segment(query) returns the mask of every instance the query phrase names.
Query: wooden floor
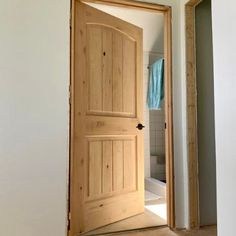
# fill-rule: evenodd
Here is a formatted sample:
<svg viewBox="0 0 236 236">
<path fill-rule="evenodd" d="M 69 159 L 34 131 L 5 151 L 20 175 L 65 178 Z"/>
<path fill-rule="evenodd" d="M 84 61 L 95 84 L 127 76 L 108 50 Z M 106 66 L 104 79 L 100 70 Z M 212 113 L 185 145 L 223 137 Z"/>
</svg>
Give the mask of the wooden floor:
<svg viewBox="0 0 236 236">
<path fill-rule="evenodd" d="M 217 236 L 217 233 L 216 226 L 211 226 L 213 227 L 205 227 L 197 231 L 180 231 L 174 232 L 169 230 L 167 227 L 154 229 L 150 230 L 136 231 L 123 233 L 109 234 L 105 234 L 108 236 L 112 236 L 110 235 L 116 236 L 114 235 L 121 236 Z"/>
<path fill-rule="evenodd" d="M 127 231 L 137 229 L 148 228 L 158 226 L 162 226 L 167 224 L 166 221 L 147 210 L 142 214 L 138 215 L 116 223 L 108 225 L 103 227 L 89 232 L 82 235 L 85 236 L 102 235 L 113 232 Z"/>
<path fill-rule="evenodd" d="M 167 225 L 167 221 L 155 212 L 152 212 L 152 207 L 163 207 L 165 213 L 166 209 L 166 201 L 164 198 L 160 198 L 156 200 L 145 201 L 145 207 L 149 208 L 150 209 L 145 209 L 145 212 L 143 213 L 117 222 L 97 229 L 81 235 L 85 236 L 102 235 L 110 233 L 140 229 L 149 228 L 159 226 L 163 226 Z"/>
<path fill-rule="evenodd" d="M 217 226 L 205 227 L 197 231 L 177 231 L 173 232 L 167 227 L 162 225 L 166 225 L 166 220 L 150 211 L 147 208 L 144 213 L 112 224 L 100 228 L 81 235 L 82 236 L 92 236 L 96 235 L 115 236 L 217 236 L 216 227 Z M 154 206 L 166 204 L 165 199 L 160 198 L 157 200 L 149 200 L 145 202 L 145 207 L 154 205 Z"/>
</svg>

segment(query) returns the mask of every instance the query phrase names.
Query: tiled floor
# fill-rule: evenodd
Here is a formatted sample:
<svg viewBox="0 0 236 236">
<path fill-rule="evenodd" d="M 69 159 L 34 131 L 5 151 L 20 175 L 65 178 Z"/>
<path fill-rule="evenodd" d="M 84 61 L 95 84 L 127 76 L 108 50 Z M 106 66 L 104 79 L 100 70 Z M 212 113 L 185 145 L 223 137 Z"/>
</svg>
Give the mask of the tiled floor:
<svg viewBox="0 0 236 236">
<path fill-rule="evenodd" d="M 160 198 L 159 196 L 149 191 L 145 190 L 145 202 L 153 200 L 156 200 Z"/>
</svg>

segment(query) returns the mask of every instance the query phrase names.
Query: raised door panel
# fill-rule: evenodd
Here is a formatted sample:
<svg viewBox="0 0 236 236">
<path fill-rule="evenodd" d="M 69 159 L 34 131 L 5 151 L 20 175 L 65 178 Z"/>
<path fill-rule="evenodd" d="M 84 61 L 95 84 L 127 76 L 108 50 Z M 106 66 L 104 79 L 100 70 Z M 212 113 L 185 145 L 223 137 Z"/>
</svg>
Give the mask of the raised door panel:
<svg viewBox="0 0 236 236">
<path fill-rule="evenodd" d="M 136 117 L 136 95 L 135 97 L 136 89 L 136 62 L 137 48 L 136 41 L 128 35 L 114 28 L 98 24 L 87 24 L 87 36 L 88 40 L 87 57 L 87 62 L 88 66 L 87 70 L 88 92 L 88 109 L 87 114 L 91 114 L 108 116 L 131 117 Z"/>
<path fill-rule="evenodd" d="M 127 193 L 138 190 L 138 180 L 136 175 L 138 169 L 137 154 L 136 156 L 137 148 L 137 136 L 91 136 L 87 138 L 88 148 L 87 152 L 88 154 L 86 166 L 87 177 L 85 181 L 88 185 L 85 198 L 86 202 L 108 198 L 122 194 Z"/>
<path fill-rule="evenodd" d="M 121 191 L 124 187 L 124 168 L 123 170 L 124 165 L 124 161 L 123 154 L 124 156 L 123 149 L 123 141 L 118 140 L 114 140 L 113 143 L 113 161 L 114 165 L 113 170 L 113 187 L 114 191 Z"/>
<path fill-rule="evenodd" d="M 103 109 L 103 92 L 102 81 L 103 77 L 102 62 L 102 55 L 101 57 L 102 49 L 102 28 L 93 25 L 89 25 L 89 27 L 87 27 L 87 32 L 88 46 L 87 48 L 88 52 L 87 61 L 88 69 L 87 67 L 88 77 L 89 90 L 88 92 L 89 96 L 88 99 L 89 111 L 102 111 Z"/>
<path fill-rule="evenodd" d="M 102 58 L 103 79 L 102 81 L 103 85 L 103 92 L 102 90 L 103 96 L 103 111 L 111 112 L 113 111 L 112 100 L 112 96 L 113 73 L 113 69 L 111 63 L 113 59 L 113 31 L 107 28 L 105 30 L 103 27 L 102 34 L 102 40 L 103 44 L 102 53 L 103 53 Z"/>
<path fill-rule="evenodd" d="M 113 190 L 113 172 L 112 174 L 113 168 L 113 160 L 112 155 L 113 145 L 113 141 L 111 140 L 104 140 L 106 141 L 102 141 L 103 152 L 102 159 L 103 161 L 101 169 L 102 167 L 102 191 L 104 194 L 111 193 Z"/>
<path fill-rule="evenodd" d="M 136 86 L 136 60 L 137 62 L 136 53 L 136 45 L 132 40 L 125 38 L 123 41 L 123 97 L 126 98 L 123 102 L 123 111 L 131 114 L 135 114 L 136 108 L 136 104 L 137 106 L 135 99 L 137 95 L 136 94 L 136 89 L 132 89 L 137 87 Z"/>
</svg>

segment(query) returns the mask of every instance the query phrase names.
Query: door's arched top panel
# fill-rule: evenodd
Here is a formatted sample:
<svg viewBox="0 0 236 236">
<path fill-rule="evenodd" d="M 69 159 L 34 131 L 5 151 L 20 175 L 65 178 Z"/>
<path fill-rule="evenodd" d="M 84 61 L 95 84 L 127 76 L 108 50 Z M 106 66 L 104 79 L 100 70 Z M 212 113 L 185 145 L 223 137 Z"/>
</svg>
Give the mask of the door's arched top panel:
<svg viewBox="0 0 236 236">
<path fill-rule="evenodd" d="M 104 30 L 109 30 L 114 32 L 115 33 L 123 35 L 125 38 L 126 36 L 128 40 L 129 39 L 133 41 L 135 41 L 135 39 L 130 35 L 118 27 L 114 27 L 114 26 L 108 24 L 96 23 L 88 23 L 86 24 L 88 29 L 88 27 L 95 27 L 102 28 Z"/>
<path fill-rule="evenodd" d="M 107 25 L 99 24 L 92 24 L 90 23 L 86 25 L 86 32 L 88 45 L 86 50 L 88 67 L 87 70 L 88 96 L 88 106 L 87 114 L 105 115 L 112 116 L 136 117 L 136 110 L 137 105 L 136 96 L 137 72 L 136 63 L 137 65 L 137 43 L 134 38 L 129 36 L 118 29 Z"/>
</svg>

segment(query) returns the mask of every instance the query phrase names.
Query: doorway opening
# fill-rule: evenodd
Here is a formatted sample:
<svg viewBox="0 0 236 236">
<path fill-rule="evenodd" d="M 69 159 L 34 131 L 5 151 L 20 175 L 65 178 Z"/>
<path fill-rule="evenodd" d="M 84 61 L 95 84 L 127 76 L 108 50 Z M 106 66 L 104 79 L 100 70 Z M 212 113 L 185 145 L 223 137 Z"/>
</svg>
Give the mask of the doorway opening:
<svg viewBox="0 0 236 236">
<path fill-rule="evenodd" d="M 215 143 L 214 110 L 214 87 L 213 64 L 212 30 L 211 13 L 211 0 L 190 1 L 186 6 L 186 26 L 187 74 L 187 90 L 188 112 L 188 145 L 189 167 L 189 201 L 190 229 L 198 228 L 203 226 L 216 225 L 217 221 L 216 192 L 216 176 Z"/>
<path fill-rule="evenodd" d="M 171 7 L 132 1 L 87 1 L 82 2 L 75 0 L 73 4 L 72 15 L 72 70 L 71 133 L 70 205 L 70 222 L 69 235 L 94 235 L 166 225 L 174 229 L 175 216 L 174 205 L 173 142 L 171 56 Z M 160 102 L 158 109 L 148 106 L 147 102 L 151 87 L 150 82 L 150 71 L 154 63 L 163 60 L 164 81 L 163 86 L 164 99 Z M 101 83 L 98 77 L 101 72 Z M 137 129 L 129 128 L 130 124 Z"/>
</svg>

